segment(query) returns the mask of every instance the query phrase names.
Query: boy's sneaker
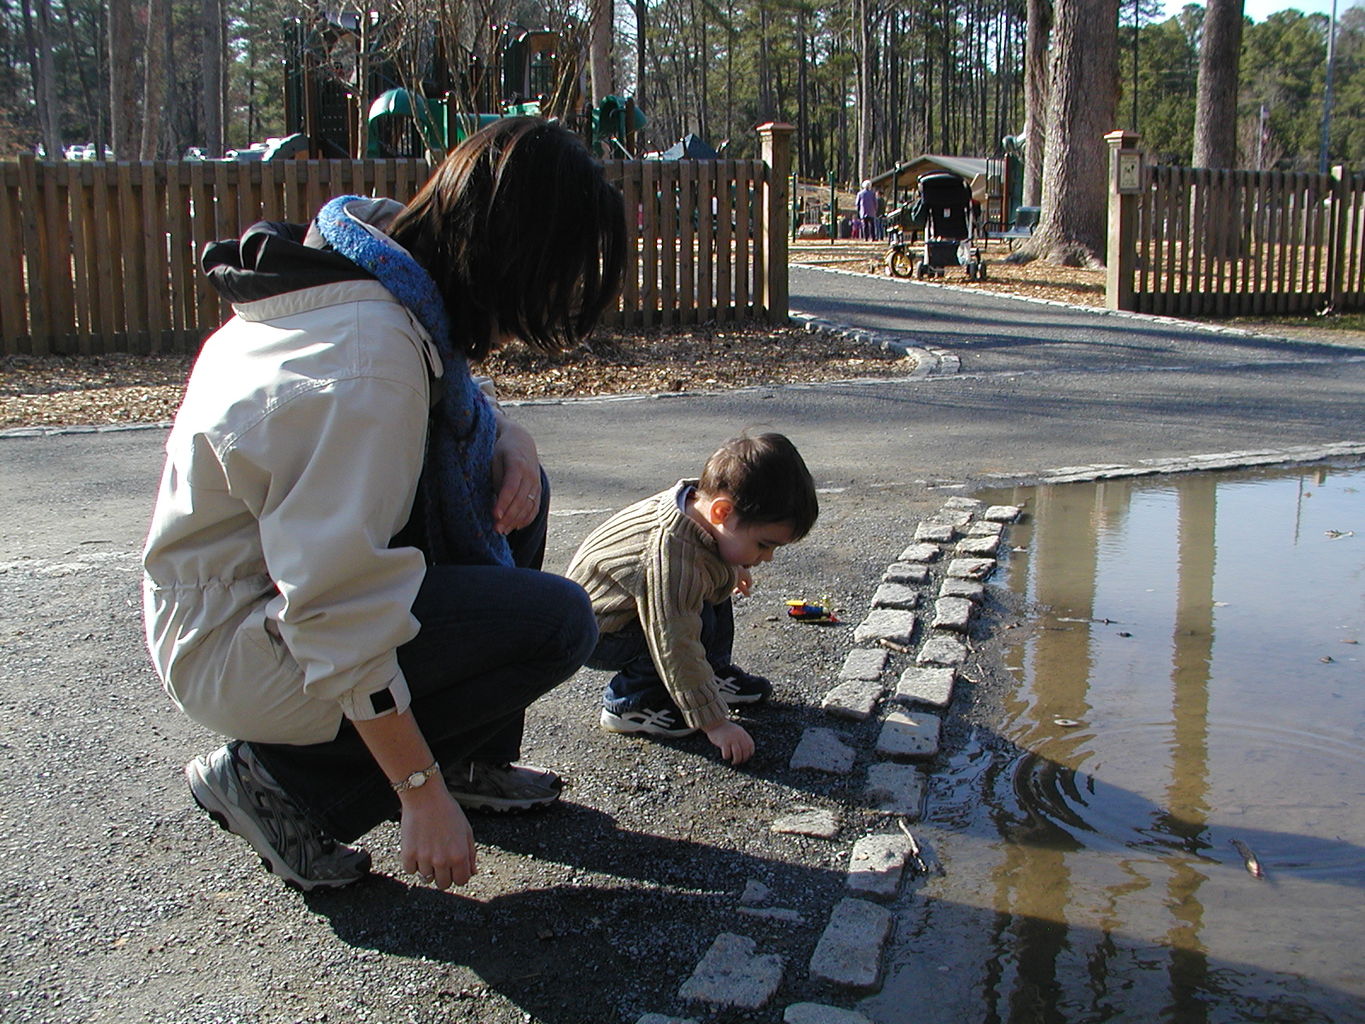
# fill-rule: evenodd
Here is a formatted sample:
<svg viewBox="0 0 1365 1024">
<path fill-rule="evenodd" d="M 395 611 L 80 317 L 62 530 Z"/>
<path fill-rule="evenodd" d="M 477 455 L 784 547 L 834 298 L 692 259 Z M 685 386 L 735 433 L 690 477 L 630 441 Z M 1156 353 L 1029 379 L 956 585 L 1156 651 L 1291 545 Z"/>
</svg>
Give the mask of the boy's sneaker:
<svg viewBox="0 0 1365 1024">
<path fill-rule="evenodd" d="M 614 712 L 604 706 L 599 719 L 600 726 L 606 731 L 618 733 L 641 733 L 674 738 L 692 735 L 696 730 L 686 724 L 677 708 L 669 706 L 665 707 L 642 708 Z"/>
<path fill-rule="evenodd" d="M 759 703 L 767 699 L 773 690 L 769 679 L 748 673 L 732 665 L 715 672 L 715 681 L 721 697 L 727 705 Z"/>
<path fill-rule="evenodd" d="M 564 780 L 552 771 L 534 766 L 470 760 L 443 769 L 445 783 L 452 796 L 466 809 L 505 812 L 522 811 L 546 806 L 558 800 L 564 787 Z"/>
<path fill-rule="evenodd" d="M 219 826 L 245 839 L 256 851 L 267 869 L 303 891 L 346 886 L 364 878 L 370 872 L 371 858 L 367 851 L 342 844 L 311 824 L 291 797 L 275 781 L 254 756 L 249 745 L 236 741 L 204 757 L 197 758 L 186 765 L 185 773 L 193 798 Z"/>
</svg>

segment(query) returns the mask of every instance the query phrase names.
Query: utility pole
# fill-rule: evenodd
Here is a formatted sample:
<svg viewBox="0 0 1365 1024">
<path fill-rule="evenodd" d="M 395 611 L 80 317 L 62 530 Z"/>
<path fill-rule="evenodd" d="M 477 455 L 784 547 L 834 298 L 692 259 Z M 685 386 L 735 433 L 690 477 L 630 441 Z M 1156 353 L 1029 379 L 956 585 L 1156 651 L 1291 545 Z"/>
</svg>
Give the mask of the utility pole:
<svg viewBox="0 0 1365 1024">
<path fill-rule="evenodd" d="M 1333 80 L 1335 49 L 1335 32 L 1337 17 L 1337 0 L 1333 0 L 1327 47 L 1327 51 L 1319 165 L 1319 174 L 1328 173 L 1329 167 L 1330 120 L 1333 100 Z"/>
</svg>

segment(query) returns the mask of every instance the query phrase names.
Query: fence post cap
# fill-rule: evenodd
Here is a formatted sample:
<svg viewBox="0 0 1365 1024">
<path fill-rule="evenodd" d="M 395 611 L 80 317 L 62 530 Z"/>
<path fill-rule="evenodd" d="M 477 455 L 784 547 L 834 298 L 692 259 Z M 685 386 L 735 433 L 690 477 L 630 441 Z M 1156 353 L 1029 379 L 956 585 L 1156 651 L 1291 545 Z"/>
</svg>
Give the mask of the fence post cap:
<svg viewBox="0 0 1365 1024">
<path fill-rule="evenodd" d="M 1141 137 L 1139 133 L 1124 129 L 1117 129 L 1108 133 L 1104 137 L 1105 141 L 1113 148 L 1135 148 Z"/>
</svg>

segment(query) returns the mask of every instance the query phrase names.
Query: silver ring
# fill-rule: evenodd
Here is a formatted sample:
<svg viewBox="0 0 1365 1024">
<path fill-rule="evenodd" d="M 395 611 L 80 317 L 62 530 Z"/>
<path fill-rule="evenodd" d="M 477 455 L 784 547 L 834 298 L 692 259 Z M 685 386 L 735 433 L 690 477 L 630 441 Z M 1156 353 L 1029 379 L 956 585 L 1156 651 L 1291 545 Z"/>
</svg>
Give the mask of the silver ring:
<svg viewBox="0 0 1365 1024">
<path fill-rule="evenodd" d="M 532 493 L 527 495 L 527 500 L 533 502 L 538 499 L 538 494 Z"/>
</svg>

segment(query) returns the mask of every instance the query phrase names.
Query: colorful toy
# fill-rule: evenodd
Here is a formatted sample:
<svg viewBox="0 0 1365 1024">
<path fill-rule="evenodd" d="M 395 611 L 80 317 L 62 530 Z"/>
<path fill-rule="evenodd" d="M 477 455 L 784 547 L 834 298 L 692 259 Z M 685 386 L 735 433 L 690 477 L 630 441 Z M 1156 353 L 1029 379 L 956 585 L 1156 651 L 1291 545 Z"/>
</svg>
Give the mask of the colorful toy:
<svg viewBox="0 0 1365 1024">
<path fill-rule="evenodd" d="M 827 596 L 821 603 L 804 600 L 787 600 L 788 616 L 802 622 L 825 623 L 835 623 L 839 621 L 833 611 L 831 601 Z"/>
</svg>

